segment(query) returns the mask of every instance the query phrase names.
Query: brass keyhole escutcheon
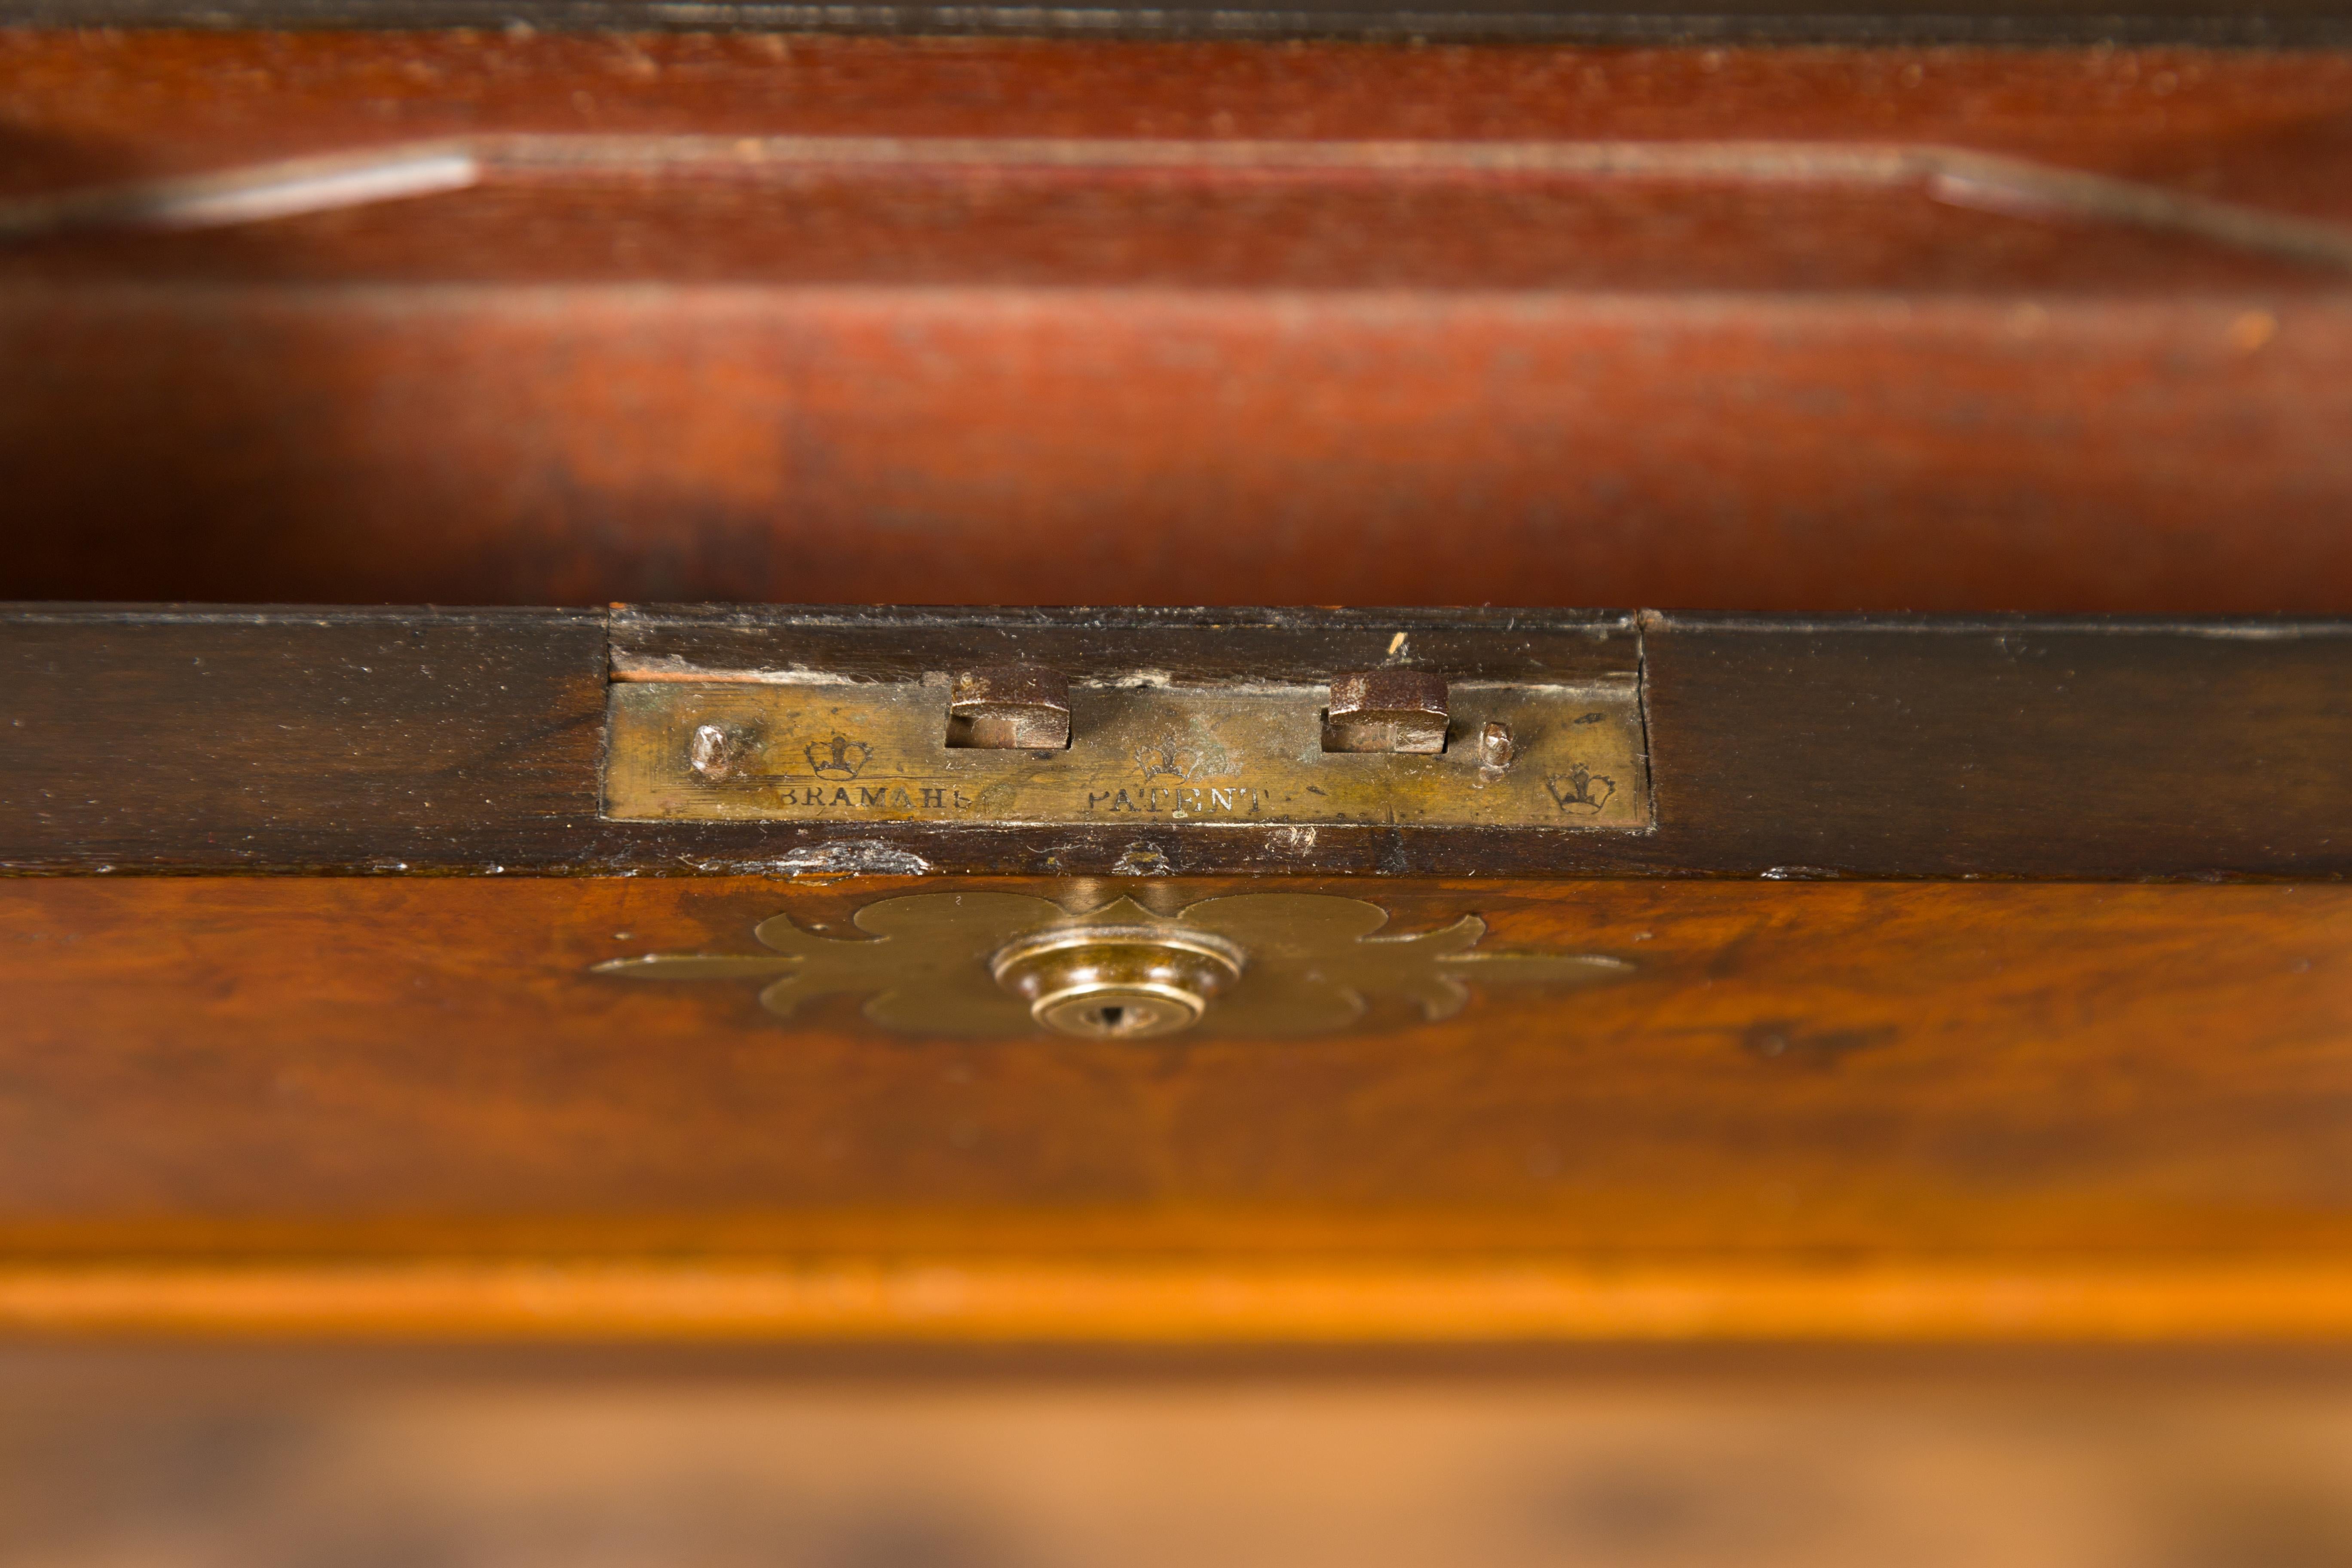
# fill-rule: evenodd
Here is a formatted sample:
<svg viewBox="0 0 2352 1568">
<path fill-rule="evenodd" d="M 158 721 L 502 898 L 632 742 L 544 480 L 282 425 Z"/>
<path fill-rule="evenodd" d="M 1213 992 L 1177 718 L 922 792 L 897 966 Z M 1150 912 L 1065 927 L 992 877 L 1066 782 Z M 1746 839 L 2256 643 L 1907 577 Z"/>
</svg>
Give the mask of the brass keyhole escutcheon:
<svg viewBox="0 0 2352 1568">
<path fill-rule="evenodd" d="M 991 972 L 1000 986 L 1028 1003 L 1034 1021 L 1062 1034 L 1097 1039 L 1143 1040 L 1181 1033 L 1198 1023 L 1216 996 L 1240 977 L 1244 960 L 1239 948 L 1207 933 L 1127 927 L 1049 931 L 1004 947 L 991 959 Z"/>
<path fill-rule="evenodd" d="M 1234 893 L 1155 910 L 1127 895 L 1078 909 L 1035 894 L 981 890 L 911 894 L 880 900 L 856 911 L 853 935 L 820 934 L 782 912 L 757 923 L 758 952 L 659 952 L 601 963 L 596 973 L 639 980 L 760 980 L 761 1005 L 787 1019 L 809 998 L 844 993 L 864 995 L 864 1016 L 881 1026 L 915 1035 L 1005 1037 L 1045 1032 L 1096 1040 L 1148 1041 L 1192 1030 L 1223 1038 L 1304 1035 L 1346 1028 L 1366 1014 L 1369 996 L 1408 998 L 1431 1023 L 1454 1016 L 1472 999 L 1468 982 L 1587 985 L 1629 975 L 1633 963 L 1606 953 L 1486 950 L 1484 919 L 1465 913 L 1434 929 L 1386 935 L 1387 911 L 1368 901 L 1320 893 Z"/>
</svg>

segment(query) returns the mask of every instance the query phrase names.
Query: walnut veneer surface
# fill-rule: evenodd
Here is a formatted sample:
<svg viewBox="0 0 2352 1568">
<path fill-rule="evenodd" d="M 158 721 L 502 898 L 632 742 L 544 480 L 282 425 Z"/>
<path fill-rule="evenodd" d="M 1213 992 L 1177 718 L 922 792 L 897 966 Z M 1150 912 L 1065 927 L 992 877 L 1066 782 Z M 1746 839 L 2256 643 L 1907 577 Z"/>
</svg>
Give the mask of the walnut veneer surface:
<svg viewBox="0 0 2352 1568">
<path fill-rule="evenodd" d="M 906 1038 L 864 1024 L 846 997 L 778 1021 L 745 983 L 635 985 L 587 973 L 598 960 L 646 951 L 756 952 L 751 924 L 780 910 L 835 930 L 861 902 L 924 885 L 884 879 L 793 888 L 754 879 L 38 879 L 0 883 L 9 1080 L 0 1316 L 43 1321 L 877 1333 L 1449 1337 L 1624 1334 L 2334 1334 L 2352 1326 L 2352 1194 L 2341 1149 L 2352 1090 L 2352 894 L 2335 887 L 1159 882 L 1129 884 L 1157 903 L 1277 885 L 1377 897 L 1406 931 L 1475 910 L 1496 947 L 1601 952 L 1633 961 L 1629 979 L 1556 997 L 1496 986 L 1441 1025 L 1388 1005 L 1330 1037 L 1134 1044 Z"/>
</svg>

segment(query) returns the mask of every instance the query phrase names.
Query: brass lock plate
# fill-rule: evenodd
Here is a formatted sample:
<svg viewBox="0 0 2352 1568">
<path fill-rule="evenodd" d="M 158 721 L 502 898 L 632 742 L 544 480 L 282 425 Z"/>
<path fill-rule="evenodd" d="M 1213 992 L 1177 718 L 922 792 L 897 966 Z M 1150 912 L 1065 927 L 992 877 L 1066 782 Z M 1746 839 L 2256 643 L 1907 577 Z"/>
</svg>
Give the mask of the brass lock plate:
<svg viewBox="0 0 2352 1568">
<path fill-rule="evenodd" d="M 942 672 L 900 680 L 618 679 L 609 689 L 604 815 L 627 821 L 785 821 L 834 824 L 926 822 L 1053 826 L 1365 825 L 1643 831 L 1654 822 L 1637 675 L 1630 671 L 1559 683 L 1481 679 L 1452 681 L 1444 750 L 1434 752 L 1327 751 L 1329 686 L 1307 681 L 1184 687 L 1140 673 L 1072 682 L 1067 691 L 1068 745 L 1033 751 L 951 745 L 950 676 Z"/>
</svg>

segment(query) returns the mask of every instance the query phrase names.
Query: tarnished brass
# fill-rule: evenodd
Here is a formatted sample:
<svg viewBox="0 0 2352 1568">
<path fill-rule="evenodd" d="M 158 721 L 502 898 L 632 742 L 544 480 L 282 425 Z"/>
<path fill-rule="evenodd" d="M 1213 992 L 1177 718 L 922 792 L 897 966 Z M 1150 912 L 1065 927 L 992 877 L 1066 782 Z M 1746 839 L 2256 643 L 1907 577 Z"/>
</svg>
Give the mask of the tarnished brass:
<svg viewBox="0 0 2352 1568">
<path fill-rule="evenodd" d="M 990 1037 L 1052 1030 L 1091 1038 L 1144 1040 L 1191 1030 L 1227 1037 L 1289 1036 L 1342 1028 L 1363 1016 L 1371 996 L 1408 997 L 1429 1021 L 1453 1016 L 1469 1001 L 1467 982 L 1585 985 L 1629 973 L 1630 963 L 1606 954 L 1476 952 L 1486 922 L 1469 914 L 1435 931 L 1383 937 L 1386 911 L 1363 900 L 1324 895 L 1274 893 L 1214 898 L 1162 916 L 1124 896 L 1082 912 L 1045 898 L 999 892 L 913 894 L 867 904 L 854 919 L 866 940 L 821 938 L 781 913 L 754 928 L 766 953 L 656 953 L 597 964 L 598 973 L 649 980 L 765 980 L 761 1003 L 784 1017 L 809 997 L 841 993 L 867 994 L 864 1014 L 880 1026 L 912 1034 Z"/>
<path fill-rule="evenodd" d="M 948 746 L 954 748 L 1059 750 L 1069 744 L 1071 725 L 1066 679 L 1057 672 L 1035 665 L 1013 664 L 961 671 L 953 679 L 949 711 Z"/>
<path fill-rule="evenodd" d="M 1146 927 L 1088 926 L 1047 931 L 1037 937 L 1017 941 L 994 955 L 989 967 L 1000 985 L 1030 1003 L 1033 1018 L 1059 1032 L 1090 1037 L 1142 1039 L 1180 1032 L 1198 1023 L 1211 1002 L 1241 976 L 1244 957 L 1234 944 L 1202 931 Z"/>
<path fill-rule="evenodd" d="M 967 822 L 1000 825 L 1217 827 L 1346 823 L 1641 830 L 1654 822 L 1636 679 L 1627 675 L 1572 685 L 1443 682 L 1450 743 L 1442 751 L 1326 751 L 1326 689 L 1310 685 L 1173 688 L 1139 676 L 1126 685 L 1070 685 L 1066 749 L 949 744 L 947 714 L 954 689 L 944 674 L 926 681 L 848 683 L 668 680 L 617 683 L 610 688 L 604 815 L 621 820 L 785 820 L 845 825 L 893 822 Z M 1013 735 L 1043 735 L 1034 713 L 1004 718 Z"/>
<path fill-rule="evenodd" d="M 1323 745 L 1328 752 L 1363 752 L 1438 753 L 1445 749 L 1449 726 L 1448 689 L 1444 679 L 1423 671 L 1391 668 L 1338 675 L 1331 680 Z"/>
</svg>

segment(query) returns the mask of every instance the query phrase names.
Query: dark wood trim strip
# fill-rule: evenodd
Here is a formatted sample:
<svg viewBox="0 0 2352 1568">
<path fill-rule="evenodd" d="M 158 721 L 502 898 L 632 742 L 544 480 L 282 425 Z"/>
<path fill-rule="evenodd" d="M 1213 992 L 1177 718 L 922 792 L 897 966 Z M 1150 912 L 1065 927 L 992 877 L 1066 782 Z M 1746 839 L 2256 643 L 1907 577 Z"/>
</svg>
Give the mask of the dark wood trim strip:
<svg viewBox="0 0 2352 1568">
<path fill-rule="evenodd" d="M 2339 879 L 2352 861 L 2352 622 L 1648 616 L 1639 634 L 1660 825 L 1654 834 L 1324 828 L 1305 851 L 1249 831 L 1152 833 L 902 826 L 854 832 L 778 824 L 614 825 L 596 816 L 609 617 L 593 611 L 264 609 L 26 605 L 0 610 L 1 868 L 32 875 L 194 871 L 804 875 L 873 870 L 1099 875 L 1147 868 L 1186 873 L 2095 879 Z M 1198 674 L 1228 676 L 1267 648 L 1308 661 L 1319 640 L 1349 647 L 1372 626 L 1416 625 L 1429 658 L 1502 626 L 1619 660 L 1635 645 L 1630 618 L 1544 612 L 803 611 L 623 611 L 612 624 L 625 656 L 698 658 L 793 638 L 835 652 L 863 641 L 878 678 L 985 629 L 992 647 L 1044 639 L 1068 653 L 1124 647 L 1139 630 L 1197 648 Z"/>
<path fill-rule="evenodd" d="M 1509 43 L 1573 45 L 2190 45 L 2250 47 L 2340 46 L 2352 37 L 2352 20 L 2336 0 L 2273 0 L 2256 8 L 2156 0 L 2116 9 L 2078 0 L 2038 4 L 1962 0 L 1909 5 L 1830 0 L 1809 5 L 1727 6 L 1662 0 L 1636 6 L 1580 8 L 1552 5 L 1234 5 L 1226 0 L 1122 1 L 1089 5 L 816 4 L 788 0 L 0 0 L 0 26 L 281 29 L 541 28 L 557 30 L 733 31 L 916 37 L 1205 41 L 1356 40 L 1395 43 Z"/>
</svg>

